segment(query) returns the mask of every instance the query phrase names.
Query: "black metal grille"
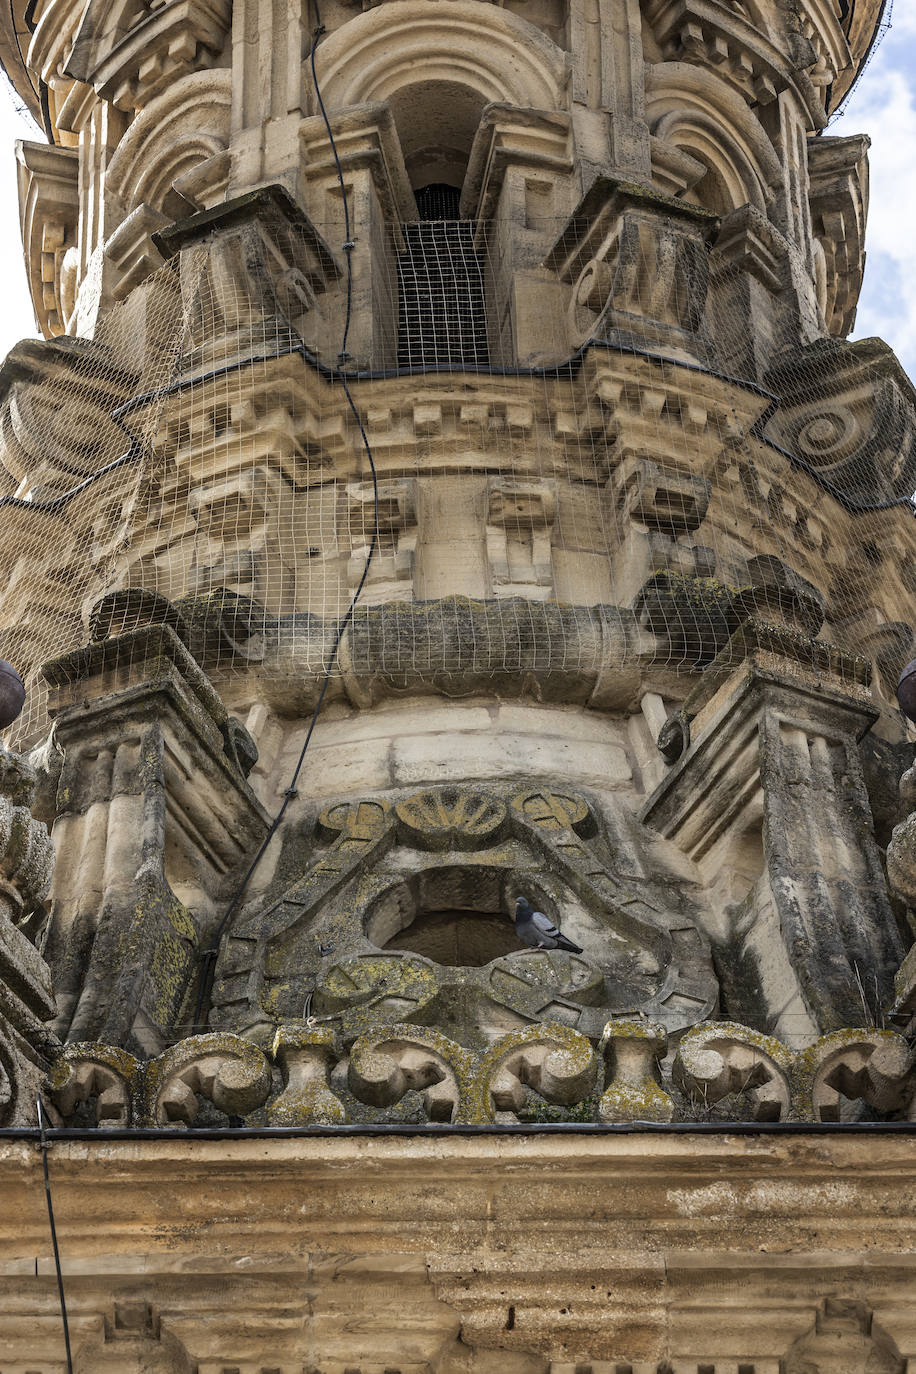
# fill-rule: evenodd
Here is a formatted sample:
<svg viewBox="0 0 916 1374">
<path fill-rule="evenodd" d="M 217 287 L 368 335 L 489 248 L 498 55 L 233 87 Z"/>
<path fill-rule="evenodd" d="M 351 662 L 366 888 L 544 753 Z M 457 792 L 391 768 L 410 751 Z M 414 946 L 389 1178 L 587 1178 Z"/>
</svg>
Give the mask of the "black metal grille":
<svg viewBox="0 0 916 1374">
<path fill-rule="evenodd" d="M 460 219 L 460 188 L 442 183 L 433 183 L 414 191 L 419 219 L 423 221 L 456 220 Z"/>
</svg>

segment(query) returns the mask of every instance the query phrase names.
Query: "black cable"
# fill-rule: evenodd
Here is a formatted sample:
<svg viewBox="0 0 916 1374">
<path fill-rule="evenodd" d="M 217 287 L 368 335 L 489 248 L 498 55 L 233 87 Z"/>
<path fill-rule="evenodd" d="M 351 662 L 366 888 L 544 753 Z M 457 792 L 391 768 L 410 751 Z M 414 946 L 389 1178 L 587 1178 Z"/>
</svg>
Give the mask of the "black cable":
<svg viewBox="0 0 916 1374">
<path fill-rule="evenodd" d="M 172 1142 L 186 1146 L 189 1140 L 234 1141 L 311 1138 L 432 1137 L 575 1135 L 605 1137 L 633 1134 L 723 1136 L 824 1136 L 889 1135 L 916 1136 L 916 1121 L 807 1122 L 786 1120 L 770 1121 L 716 1121 L 692 1122 L 502 1122 L 470 1123 L 434 1122 L 403 1123 L 355 1122 L 334 1125 L 314 1123 L 305 1126 L 181 1127 L 131 1127 L 123 1128 L 73 1127 L 51 1128 L 47 1133 L 49 1140 L 92 1142 L 106 1149 L 113 1141 Z M 0 1140 L 38 1141 L 41 1133 L 33 1127 L 0 1127 Z"/>
<path fill-rule="evenodd" d="M 360 578 L 343 618 L 339 621 L 333 644 L 327 659 L 320 688 L 303 744 L 280 807 L 269 827 L 266 835 L 236 890 L 199 964 L 199 984 L 193 1019 L 193 1032 L 201 1031 L 204 1005 L 211 991 L 215 964 L 224 932 L 239 906 L 250 881 L 281 824 L 290 803 L 298 794 L 296 785 L 313 735 L 338 655 L 343 636 L 352 619 L 366 582 L 379 537 L 379 502 L 378 477 L 370 442 L 343 369 L 349 358 L 347 348 L 352 316 L 353 279 L 352 252 L 355 245 L 351 238 L 347 190 L 336 143 L 320 90 L 315 64 L 315 50 L 324 31 L 317 0 L 313 0 L 316 22 L 312 37 L 310 63 L 316 96 L 325 126 L 334 160 L 344 213 L 344 242 L 342 246 L 346 256 L 346 295 L 345 316 L 340 348 L 333 372 L 342 386 L 350 409 L 358 427 L 369 465 L 373 489 L 373 532 Z"/>
<path fill-rule="evenodd" d="M 45 1127 L 45 1120 L 41 1097 L 37 1096 L 36 1101 L 45 1190 L 59 1296 L 59 1302 L 63 1327 L 66 1355 L 67 1374 L 73 1374 L 73 1369 L 68 1320 L 61 1265 L 55 1222 L 47 1156 L 48 1145 Z"/>
</svg>

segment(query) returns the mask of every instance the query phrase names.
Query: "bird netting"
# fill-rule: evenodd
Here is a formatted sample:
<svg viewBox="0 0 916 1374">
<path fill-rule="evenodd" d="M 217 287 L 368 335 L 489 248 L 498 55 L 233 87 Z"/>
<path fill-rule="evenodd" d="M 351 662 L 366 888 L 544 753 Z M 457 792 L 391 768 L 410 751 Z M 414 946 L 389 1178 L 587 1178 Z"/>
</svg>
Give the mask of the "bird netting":
<svg viewBox="0 0 916 1374">
<path fill-rule="evenodd" d="M 349 283 L 340 226 L 257 218 L 172 246 L 173 256 L 118 303 L 102 301 L 92 336 L 18 345 L 0 371 L 6 565 L 0 604 L 0 652 L 28 676 L 29 702 L 12 741 L 21 747 L 46 729 L 42 665 L 159 609 L 221 683 L 245 673 L 264 681 L 317 682 L 330 661 L 355 701 L 374 675 L 400 688 L 431 681 L 462 692 L 522 672 L 546 695 L 551 682 L 629 665 L 678 676 L 713 661 L 748 614 L 781 621 L 817 663 L 858 676 L 864 654 L 892 681 L 913 645 L 905 610 L 914 587 L 912 490 L 916 487 L 916 401 L 891 353 L 875 341 L 849 345 L 774 304 L 778 293 L 738 262 L 676 243 L 649 267 L 627 242 L 596 233 L 594 221 L 461 221 L 433 196 L 415 225 L 376 222 L 354 245 Z M 358 603 L 335 658 L 337 630 L 360 586 Z M 346 356 L 339 356 L 346 309 L 351 319 Z"/>
</svg>

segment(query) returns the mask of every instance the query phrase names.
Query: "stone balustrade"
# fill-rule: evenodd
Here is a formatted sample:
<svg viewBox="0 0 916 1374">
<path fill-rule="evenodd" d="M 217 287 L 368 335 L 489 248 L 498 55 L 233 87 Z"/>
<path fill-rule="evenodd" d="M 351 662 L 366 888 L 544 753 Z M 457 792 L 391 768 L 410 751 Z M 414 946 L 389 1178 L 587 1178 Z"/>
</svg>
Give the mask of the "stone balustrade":
<svg viewBox="0 0 916 1374">
<path fill-rule="evenodd" d="M 280 1027 L 269 1051 L 229 1033 L 209 1033 L 185 1039 L 144 1064 L 121 1049 L 98 1044 L 68 1044 L 52 1068 L 51 1093 L 59 1124 L 119 1128 L 201 1128 L 231 1125 L 302 1127 L 365 1124 L 611 1123 L 826 1122 L 916 1119 L 916 1056 L 900 1034 L 871 1027 L 835 1030 L 795 1053 L 775 1038 L 730 1022 L 702 1022 L 669 1047 L 665 1028 L 637 1018 L 608 1021 L 598 1049 L 584 1035 L 558 1023 L 541 1023 L 503 1035 L 481 1054 L 468 1050 L 432 1028 L 393 1023 L 350 1042 L 312 1019 Z"/>
</svg>

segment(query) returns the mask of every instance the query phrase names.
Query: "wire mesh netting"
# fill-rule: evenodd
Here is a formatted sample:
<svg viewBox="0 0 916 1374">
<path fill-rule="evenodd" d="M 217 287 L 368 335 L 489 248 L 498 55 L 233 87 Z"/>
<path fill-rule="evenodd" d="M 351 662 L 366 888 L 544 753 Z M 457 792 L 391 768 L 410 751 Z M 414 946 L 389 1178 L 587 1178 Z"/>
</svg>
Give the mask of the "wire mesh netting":
<svg viewBox="0 0 916 1374">
<path fill-rule="evenodd" d="M 595 243 L 593 224 L 462 222 L 448 197 L 431 195 L 424 211 L 449 217 L 375 226 L 353 249 L 352 317 L 347 356 L 338 357 L 347 290 L 339 228 L 256 218 L 187 245 L 100 318 L 93 337 L 19 344 L 0 373 L 6 569 L 0 606 L 0 652 L 29 678 L 29 703 L 12 742 L 22 748 L 47 728 L 41 665 L 119 628 L 106 594 L 133 591 L 117 615 L 157 599 L 191 645 L 210 644 L 207 670 L 217 681 L 241 671 L 301 678 L 321 675 L 377 534 L 368 577 L 334 671 L 387 677 L 395 683 L 506 673 L 593 674 L 610 660 L 690 673 L 712 661 L 748 614 L 786 622 L 819 663 L 826 644 L 874 658 L 890 683 L 913 645 L 905 607 L 914 588 L 912 492 L 916 484 L 916 407 L 911 387 L 884 345 L 798 340 L 803 324 L 771 312 L 762 345 L 751 279 L 743 268 L 675 249 L 650 271 L 621 244 Z M 343 371 L 366 437 L 347 401 Z"/>
</svg>

